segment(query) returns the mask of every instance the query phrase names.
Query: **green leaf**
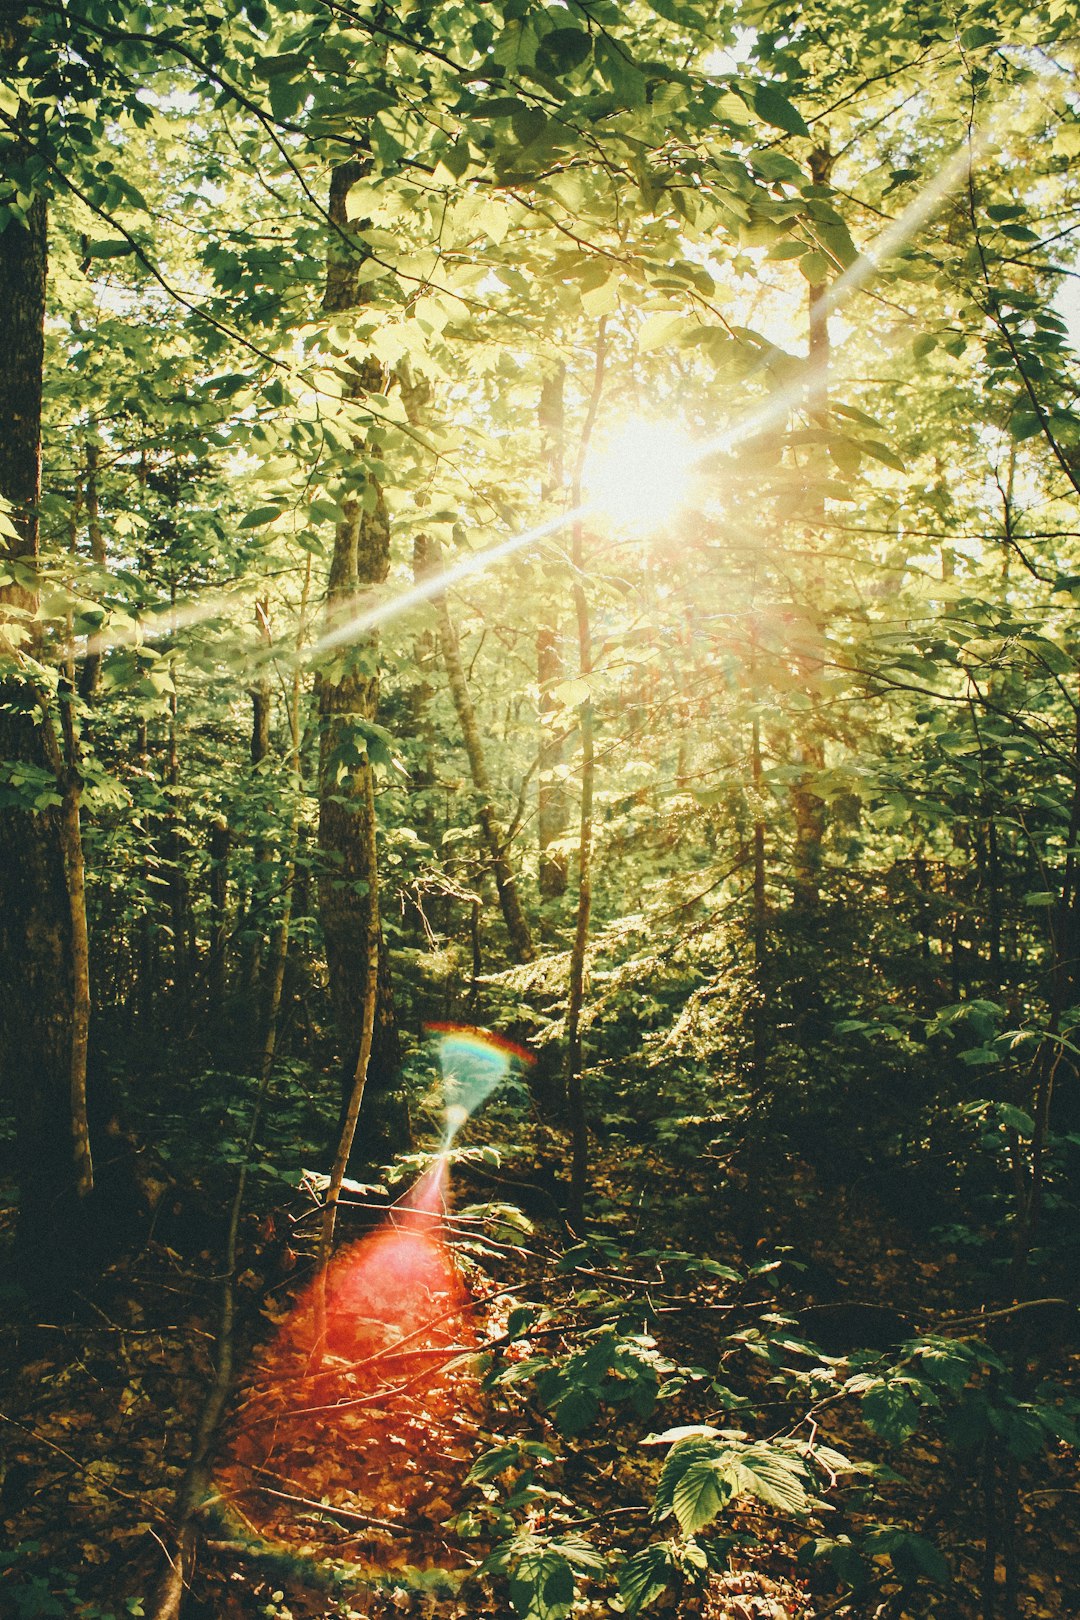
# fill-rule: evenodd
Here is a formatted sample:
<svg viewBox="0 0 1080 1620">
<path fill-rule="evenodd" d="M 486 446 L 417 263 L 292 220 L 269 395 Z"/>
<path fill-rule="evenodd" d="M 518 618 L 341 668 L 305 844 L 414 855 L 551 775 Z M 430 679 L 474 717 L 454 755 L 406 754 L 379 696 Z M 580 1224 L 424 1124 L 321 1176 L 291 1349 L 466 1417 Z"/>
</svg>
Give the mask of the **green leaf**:
<svg viewBox="0 0 1080 1620">
<path fill-rule="evenodd" d="M 677 1571 L 669 1542 L 650 1545 L 632 1556 L 620 1567 L 618 1579 L 620 1596 L 627 1613 L 636 1615 L 657 1597 L 666 1591 Z"/>
<path fill-rule="evenodd" d="M 537 50 L 536 63 L 541 70 L 557 74 L 571 71 L 586 61 L 592 50 L 591 36 L 585 31 L 575 28 L 562 27 L 554 29 L 543 37 Z"/>
<path fill-rule="evenodd" d="M 827 282 L 834 268 L 830 259 L 824 253 L 814 250 L 801 257 L 799 263 L 799 268 L 804 278 L 813 286 L 819 286 Z"/>
<path fill-rule="evenodd" d="M 869 455 L 883 464 L 895 470 L 902 472 L 906 471 L 906 464 L 891 447 L 879 440 L 875 439 L 864 438 L 858 441 L 862 449 Z"/>
<path fill-rule="evenodd" d="M 901 1580 L 911 1582 L 923 1575 L 940 1584 L 947 1584 L 950 1578 L 949 1567 L 939 1549 L 925 1537 L 917 1533 L 891 1526 L 881 1526 L 866 1536 L 865 1547 L 869 1554 L 887 1554 Z"/>
<path fill-rule="evenodd" d="M 751 101 L 754 110 L 764 122 L 792 134 L 807 136 L 811 133 L 802 116 L 790 101 L 770 83 L 759 83 L 753 87 Z"/>
<path fill-rule="evenodd" d="M 122 257 L 135 252 L 135 244 L 125 239 L 104 239 L 88 243 L 85 249 L 85 256 L 92 259 L 104 259 Z"/>
<path fill-rule="evenodd" d="M 537 143 L 543 138 L 549 127 L 550 121 L 545 114 L 535 107 L 523 106 L 521 111 L 512 115 L 511 125 L 514 137 L 520 146 L 527 147 Z"/>
<path fill-rule="evenodd" d="M 556 1421 L 561 1433 L 568 1436 L 574 1436 L 580 1433 L 592 1423 L 599 1410 L 599 1397 L 593 1389 L 574 1385 L 557 1402 L 555 1408 Z"/>
<path fill-rule="evenodd" d="M 675 1513 L 684 1534 L 692 1534 L 710 1524 L 725 1507 L 733 1495 L 733 1489 L 722 1458 L 704 1458 L 692 1463 L 675 1487 L 672 1500 Z"/>
<path fill-rule="evenodd" d="M 527 1554 L 516 1562 L 509 1577 L 509 1592 L 511 1604 L 522 1620 L 563 1620 L 573 1606 L 574 1584 L 572 1568 L 564 1557 L 554 1552 L 546 1551 Z"/>
<path fill-rule="evenodd" d="M 466 1483 L 476 1484 L 490 1481 L 508 1468 L 517 1464 L 521 1457 L 520 1447 L 516 1444 L 509 1444 L 486 1451 L 476 1458 L 466 1477 Z"/>
<path fill-rule="evenodd" d="M 647 318 L 640 328 L 637 335 L 637 346 L 640 352 L 645 353 L 652 352 L 672 342 L 688 328 L 687 318 L 683 313 L 662 311 L 655 313 Z"/>
<path fill-rule="evenodd" d="M 281 515 L 281 507 L 268 505 L 256 508 L 246 514 L 239 522 L 237 526 L 240 529 L 247 529 L 265 526 L 274 521 Z"/>
<path fill-rule="evenodd" d="M 469 168 L 471 157 L 468 141 L 459 140 L 440 154 L 440 164 L 456 179 L 460 179 Z"/>
<path fill-rule="evenodd" d="M 1023 442 L 1039 435 L 1042 431 L 1042 423 L 1037 413 L 1022 407 L 1014 410 L 1009 420 L 1008 430 L 1012 439 L 1017 442 Z"/>
<path fill-rule="evenodd" d="M 863 1395 L 861 1406 L 863 1419 L 872 1431 L 888 1442 L 898 1444 L 910 1437 L 918 1427 L 918 1409 L 907 1390 L 900 1382 L 874 1381 Z"/>
<path fill-rule="evenodd" d="M 515 116 L 532 110 L 517 96 L 500 96 L 483 100 L 469 111 L 472 118 L 492 119 Z"/>
<path fill-rule="evenodd" d="M 733 1481 L 737 1495 L 753 1495 L 767 1505 L 792 1514 L 801 1514 L 810 1507 L 811 1501 L 807 1491 L 805 1467 L 799 1458 L 786 1455 L 765 1442 L 748 1447 L 737 1457 Z"/>
<path fill-rule="evenodd" d="M 789 239 L 782 239 L 773 243 L 769 248 L 766 255 L 767 259 L 771 261 L 787 261 L 807 255 L 811 250 L 805 242 Z"/>
<path fill-rule="evenodd" d="M 995 1114 L 1000 1123 L 1010 1129 L 1014 1130 L 1023 1137 L 1031 1137 L 1035 1130 L 1035 1123 L 1031 1115 L 1019 1108 L 1007 1103 L 997 1103 L 995 1107 Z"/>
<path fill-rule="evenodd" d="M 288 52 L 263 57 L 256 67 L 256 71 L 263 77 L 270 79 L 284 75 L 290 77 L 305 73 L 311 66 L 306 54 L 299 52 Z"/>
</svg>

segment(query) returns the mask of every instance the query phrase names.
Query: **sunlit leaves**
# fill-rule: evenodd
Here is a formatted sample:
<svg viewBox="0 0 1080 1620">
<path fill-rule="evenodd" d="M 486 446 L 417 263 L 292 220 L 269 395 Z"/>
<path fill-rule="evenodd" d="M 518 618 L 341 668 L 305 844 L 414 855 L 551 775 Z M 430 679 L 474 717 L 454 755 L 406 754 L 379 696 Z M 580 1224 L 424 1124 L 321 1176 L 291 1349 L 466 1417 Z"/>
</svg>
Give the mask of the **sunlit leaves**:
<svg viewBox="0 0 1080 1620">
<path fill-rule="evenodd" d="M 603 1560 L 586 1538 L 572 1533 L 549 1537 L 525 1531 L 499 1545 L 481 1567 L 483 1572 L 505 1573 L 508 1578 L 510 1601 L 520 1620 L 566 1620 L 576 1597 L 574 1570 L 595 1571 L 603 1567 Z"/>
<path fill-rule="evenodd" d="M 811 1505 L 807 1464 L 801 1448 L 781 1442 L 747 1443 L 738 1435 L 706 1432 L 676 1440 L 666 1457 L 657 1491 L 655 1511 L 659 1519 L 673 1512 L 684 1534 L 691 1535 L 709 1526 L 734 1500 L 753 1498 L 767 1506 L 793 1515 L 806 1512 Z"/>
</svg>

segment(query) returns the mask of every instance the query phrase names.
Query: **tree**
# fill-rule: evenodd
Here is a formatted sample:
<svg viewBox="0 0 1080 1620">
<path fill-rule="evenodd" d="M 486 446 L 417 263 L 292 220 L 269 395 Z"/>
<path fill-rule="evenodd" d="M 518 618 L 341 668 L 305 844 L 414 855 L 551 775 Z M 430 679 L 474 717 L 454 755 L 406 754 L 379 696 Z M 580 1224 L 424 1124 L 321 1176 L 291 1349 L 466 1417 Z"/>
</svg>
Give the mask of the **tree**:
<svg viewBox="0 0 1080 1620">
<path fill-rule="evenodd" d="M 47 230 L 47 217 L 28 104 L 18 99 L 9 124 L 7 159 L 25 188 L 23 205 L 8 203 L 0 240 L 0 292 L 8 312 L 0 347 L 0 373 L 5 379 L 0 416 L 0 495 L 7 507 L 2 536 L 4 579 L 0 587 L 3 665 L 0 692 L 0 755 L 5 761 L 2 816 L 4 854 L 0 867 L 0 981 L 5 985 L 0 1016 L 0 1076 L 15 1105 L 21 1166 L 18 1241 L 21 1278 L 36 1293 L 62 1293 L 80 1265 L 78 1200 L 90 1194 L 93 1176 L 86 1112 L 86 1060 L 89 1014 L 88 969 L 76 747 L 70 679 L 42 662 L 44 636 L 39 583 L 39 517 Z M 23 22 L 9 10 L 0 23 L 5 78 L 20 77 L 29 43 Z"/>
</svg>

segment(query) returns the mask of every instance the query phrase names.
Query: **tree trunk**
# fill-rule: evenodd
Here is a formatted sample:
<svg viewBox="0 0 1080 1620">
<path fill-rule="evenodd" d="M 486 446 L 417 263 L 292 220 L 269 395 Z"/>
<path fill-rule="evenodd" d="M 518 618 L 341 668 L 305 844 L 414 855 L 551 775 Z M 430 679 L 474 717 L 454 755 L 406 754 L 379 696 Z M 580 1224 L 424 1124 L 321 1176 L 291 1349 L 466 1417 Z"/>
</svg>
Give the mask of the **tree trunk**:
<svg viewBox="0 0 1080 1620">
<path fill-rule="evenodd" d="M 755 713 L 752 722 L 751 749 L 751 774 L 753 798 L 753 918 L 754 978 L 752 1024 L 752 1070 L 755 1096 L 762 1096 L 766 1076 L 767 942 L 766 853 L 763 789 L 763 767 L 759 716 Z"/>
<path fill-rule="evenodd" d="M 319 842 L 323 863 L 318 888 L 318 910 L 326 951 L 331 1006 L 343 1056 L 343 1126 L 356 1097 L 358 1083 L 382 1094 L 390 1090 L 396 1079 L 399 1056 L 387 955 L 378 912 L 374 788 L 365 728 L 376 720 L 379 696 L 378 634 L 372 632 L 344 642 L 320 677 Z M 360 589 L 384 581 L 389 568 L 389 518 L 381 490 L 372 473 L 341 499 L 343 515 L 337 526 L 327 592 L 326 631 L 338 631 L 355 612 Z M 351 250 L 341 238 L 350 232 L 345 205 L 348 191 L 366 171 L 366 162 L 357 159 L 336 166 L 331 175 L 329 218 L 339 234 L 328 253 L 324 309 L 328 312 L 352 310 L 360 304 L 360 249 Z M 371 360 L 345 376 L 346 398 L 384 390 L 387 381 L 377 363 Z M 371 938 L 378 940 L 377 986 L 371 999 Z M 357 439 L 355 452 L 362 463 L 365 445 Z M 357 1080 L 361 1058 L 365 1074 Z"/>
<path fill-rule="evenodd" d="M 179 753 L 178 698 L 175 686 L 176 659 L 170 656 L 170 672 L 174 684 L 168 700 L 168 718 L 166 779 L 169 790 L 163 845 L 165 870 L 167 874 L 175 995 L 179 1015 L 186 1020 L 190 1011 L 194 942 L 187 865 L 186 841 L 181 825 L 179 793 L 180 779 Z"/>
<path fill-rule="evenodd" d="M 85 937 L 75 940 L 72 921 L 80 907 L 81 848 L 77 780 L 62 768 L 53 716 L 25 669 L 23 653 L 40 651 L 36 579 L 47 240 L 46 205 L 40 196 L 30 204 L 25 224 L 13 218 L 0 235 L 0 495 L 11 504 L 14 535 L 0 534 L 0 559 L 16 577 L 0 589 L 0 944 L 0 1085 L 14 1104 L 20 1200 L 15 1249 L 20 1277 L 34 1297 L 64 1294 L 79 1273 L 82 1229 L 78 1200 L 92 1185 L 85 1119 Z M 17 79 L 22 47 L 15 30 L 7 29 L 0 43 L 4 79 Z M 35 790 L 9 788 L 4 763 L 24 763 L 45 773 Z M 22 140 L 21 157 L 30 157 L 29 144 Z M 80 846 L 74 863 L 73 838 Z"/>
<path fill-rule="evenodd" d="M 260 640 L 260 664 L 256 684 L 249 690 L 252 701 L 252 728 L 250 750 L 252 766 L 258 766 L 270 751 L 270 728 L 272 707 L 269 669 L 265 660 L 269 652 L 271 642 L 268 599 L 263 597 L 256 602 L 255 617 Z"/>
<path fill-rule="evenodd" d="M 242 977 L 245 999 L 252 1012 L 254 1028 L 259 1029 L 260 1021 L 256 1012 L 263 959 L 264 921 L 269 904 L 271 850 L 266 836 L 261 832 L 254 838 L 252 853 L 252 878 L 248 919 L 248 939 L 245 947 Z M 255 683 L 249 690 L 252 706 L 250 754 L 254 773 L 269 754 L 271 741 L 272 695 L 268 662 L 271 645 L 271 637 L 268 600 L 264 595 L 255 604 L 255 620 L 259 638 L 259 664 Z M 261 819 L 263 808 L 263 791 L 260 783 L 255 786 L 254 795 Z"/>
<path fill-rule="evenodd" d="M 796 908 L 812 910 L 818 906 L 826 805 L 810 786 L 812 778 L 825 768 L 824 744 L 819 725 L 818 704 L 813 698 L 813 686 L 821 667 L 818 659 L 805 655 L 799 660 L 812 703 L 795 745 L 795 758 L 803 773 L 790 789 L 795 828 L 793 887 Z M 808 287 L 808 350 L 810 380 L 807 391 L 807 407 L 811 416 L 827 414 L 830 343 L 828 324 L 828 282 Z M 810 155 L 810 170 L 814 185 L 826 185 L 835 160 L 826 147 L 814 149 Z M 819 628 L 820 597 L 824 583 L 819 569 L 814 568 L 809 584 L 809 612 Z M 816 519 L 823 523 L 826 509 L 823 497 L 814 501 Z M 811 472 L 813 476 L 815 458 L 811 457 Z"/>
<path fill-rule="evenodd" d="M 287 708 L 290 742 L 292 807 L 286 848 L 281 867 L 281 912 L 271 944 L 266 997 L 266 1011 L 259 1071 L 261 1091 L 268 1087 L 276 1052 L 292 921 L 297 897 L 297 856 L 300 828 L 300 806 L 303 783 L 302 770 L 302 744 L 300 719 L 301 679 L 300 660 L 306 637 L 311 574 L 311 554 L 307 558 L 297 631 L 292 683 Z"/>
<path fill-rule="evenodd" d="M 228 863 L 230 842 L 230 831 L 226 817 L 219 813 L 211 823 L 209 843 L 210 935 L 208 959 L 208 989 L 210 1018 L 215 1022 L 220 1022 L 226 998 L 226 958 L 228 931 L 227 918 Z"/>
<path fill-rule="evenodd" d="M 574 941 L 571 952 L 567 1023 L 566 1089 L 571 1135 L 571 1176 L 568 1214 L 573 1227 L 582 1229 L 588 1166 L 588 1125 L 582 1078 L 581 1014 L 584 1000 L 585 965 L 591 916 L 593 832 L 593 799 L 595 768 L 594 711 L 590 693 L 578 709 L 581 746 L 581 795 L 578 852 L 578 891 Z M 579 517 L 573 524 L 572 557 L 574 572 L 573 595 L 578 635 L 579 675 L 587 683 L 592 673 L 591 628 L 588 601 L 584 587 L 583 526 Z M 577 457 L 572 502 L 575 510 L 580 509 L 582 475 L 602 393 L 606 353 L 606 318 L 600 320 L 596 345 L 593 384 Z"/>
<path fill-rule="evenodd" d="M 490 860 L 513 959 L 518 964 L 536 959 L 529 926 L 522 908 L 514 874 L 506 853 L 506 838 L 499 822 L 474 707 L 462 664 L 459 645 L 445 592 L 439 591 L 431 598 L 436 612 L 439 644 L 452 698 L 462 733 L 478 803 L 478 814 L 484 841 Z M 430 577 L 442 571 L 441 549 L 437 540 L 418 535 L 416 545 L 422 556 L 422 573 Z"/>
<path fill-rule="evenodd" d="M 91 434 L 85 446 L 85 497 L 88 536 L 92 559 L 96 566 L 103 569 L 107 561 L 100 519 L 98 476 L 99 458 L 99 447 L 93 435 L 97 430 L 93 419 L 90 424 Z M 83 662 L 80 687 L 83 698 L 89 703 L 96 696 L 99 683 L 102 657 L 99 648 L 92 645 Z"/>
<path fill-rule="evenodd" d="M 365 990 L 361 1011 L 358 1049 L 324 1207 L 320 1238 L 319 1263 L 325 1269 L 332 1251 L 338 1201 L 352 1151 L 373 1055 L 373 1043 L 377 1030 L 377 1006 L 379 987 L 380 938 L 378 916 L 376 829 L 376 814 L 373 789 L 373 775 L 369 764 L 366 768 L 362 785 L 366 800 L 364 825 L 370 844 L 367 863 L 372 879 L 363 965 Z"/>
<path fill-rule="evenodd" d="M 540 623 L 536 636 L 536 649 L 540 731 L 538 785 L 539 892 L 542 902 L 558 899 L 565 893 L 568 876 L 568 858 L 565 848 L 555 847 L 565 835 L 569 820 L 569 808 L 565 783 L 562 779 L 565 751 L 565 737 L 556 728 L 559 708 L 552 696 L 553 688 L 565 677 L 556 623 Z M 560 365 L 543 379 L 539 409 L 541 446 L 545 469 L 541 492 L 547 500 L 557 499 L 563 489 L 564 403 L 565 366 Z"/>
<path fill-rule="evenodd" d="M 559 846 L 568 825 L 567 791 L 561 774 L 565 761 L 565 738 L 559 729 L 561 709 L 552 696 L 552 691 L 565 677 L 557 633 L 550 625 L 540 625 L 536 635 L 536 649 L 540 728 L 538 804 L 539 888 L 542 901 L 558 900 L 565 892 L 568 879 L 568 858 L 566 849 Z"/>
</svg>

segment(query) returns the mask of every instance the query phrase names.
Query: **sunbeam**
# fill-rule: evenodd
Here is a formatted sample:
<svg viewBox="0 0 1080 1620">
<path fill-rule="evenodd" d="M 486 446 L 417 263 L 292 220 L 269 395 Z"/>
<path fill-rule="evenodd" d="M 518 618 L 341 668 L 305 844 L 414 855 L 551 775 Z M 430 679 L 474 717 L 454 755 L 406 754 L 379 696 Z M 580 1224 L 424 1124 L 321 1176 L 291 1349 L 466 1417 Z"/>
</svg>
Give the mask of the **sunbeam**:
<svg viewBox="0 0 1080 1620">
<path fill-rule="evenodd" d="M 499 562 L 566 529 L 582 519 L 609 511 L 613 502 L 619 512 L 626 512 L 621 493 L 629 493 L 636 482 L 641 503 L 665 517 L 679 502 L 687 475 L 713 456 L 728 453 L 747 440 L 779 425 L 806 399 L 823 365 L 805 365 L 796 380 L 713 436 L 692 446 L 673 426 L 665 431 L 678 436 L 679 451 L 671 461 L 672 490 L 661 494 L 662 475 L 647 477 L 648 495 L 640 466 L 632 476 L 627 471 L 629 458 L 620 458 L 626 490 L 617 491 L 618 473 L 602 474 L 583 502 L 527 530 L 460 558 L 452 566 L 412 587 L 364 608 L 326 633 L 309 650 L 306 656 L 314 660 L 335 647 L 357 640 L 467 579 L 480 575 Z M 907 246 L 944 200 L 963 180 L 989 143 L 986 137 L 974 135 L 971 142 L 957 150 L 897 218 L 880 235 L 869 252 L 860 255 L 834 282 L 822 300 L 826 313 L 835 313 Z M 761 373 L 769 363 L 764 358 L 747 374 L 746 382 Z M 674 483 L 680 484 L 680 494 L 673 497 Z M 650 526 L 656 527 L 663 517 L 657 515 Z M 659 425 L 653 423 L 651 432 L 660 433 Z"/>
<path fill-rule="evenodd" d="M 406 589 L 383 595 L 375 587 L 364 592 L 358 610 L 322 635 L 297 657 L 314 663 L 337 648 L 355 642 L 455 586 L 483 574 L 502 561 L 556 535 L 587 517 L 605 517 L 621 528 L 638 533 L 657 527 L 683 499 L 689 474 L 713 456 L 732 452 L 739 444 L 782 423 L 805 400 L 815 381 L 815 366 L 806 365 L 795 381 L 706 440 L 691 442 L 673 424 L 630 422 L 623 431 L 627 442 L 621 446 L 615 434 L 610 462 L 602 454 L 594 460 L 586 500 L 525 530 L 458 558 L 447 568 Z M 838 276 L 821 301 L 825 314 L 837 312 L 915 238 L 943 201 L 961 183 L 990 144 L 986 136 L 975 133 L 970 142 L 957 150 L 867 251 Z M 107 627 L 86 639 L 86 651 L 100 654 L 118 647 L 148 642 L 209 619 L 234 606 L 241 587 L 233 586 L 143 619 Z M 749 382 L 766 368 L 764 358 L 743 379 Z"/>
</svg>

